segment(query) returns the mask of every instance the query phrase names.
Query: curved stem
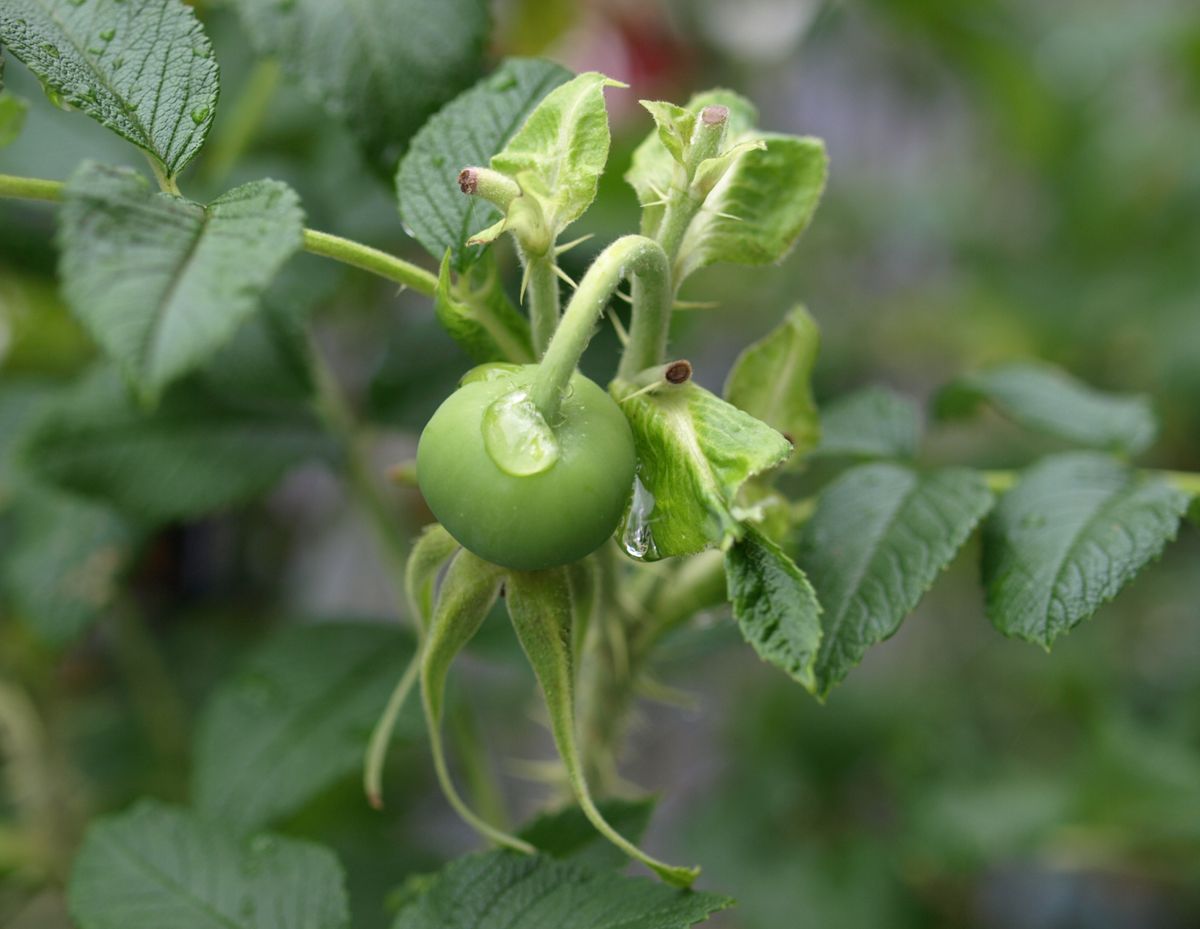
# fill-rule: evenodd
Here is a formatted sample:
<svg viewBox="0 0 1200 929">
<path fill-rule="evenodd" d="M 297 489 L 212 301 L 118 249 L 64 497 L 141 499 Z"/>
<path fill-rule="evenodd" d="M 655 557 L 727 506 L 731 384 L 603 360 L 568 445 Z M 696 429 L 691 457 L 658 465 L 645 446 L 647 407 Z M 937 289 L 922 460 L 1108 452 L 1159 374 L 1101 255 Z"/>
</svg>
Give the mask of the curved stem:
<svg viewBox="0 0 1200 929">
<path fill-rule="evenodd" d="M 528 301 L 532 338 L 536 356 L 540 358 L 546 353 L 559 323 L 560 315 L 560 288 L 554 255 L 549 254 L 544 256 L 526 258 L 526 273 L 528 277 Z"/>
<path fill-rule="evenodd" d="M 629 343 L 622 360 L 621 370 L 635 372 L 650 366 L 644 359 L 664 352 L 670 308 L 669 272 L 666 255 L 658 243 L 645 236 L 629 235 L 616 240 L 595 259 L 572 298 L 543 358 L 531 392 L 532 400 L 547 420 L 554 420 L 561 403 L 563 394 L 594 331 L 596 324 L 621 280 L 635 274 L 646 288 L 648 295 L 642 306 L 635 308 Z"/>
<path fill-rule="evenodd" d="M 308 252 L 330 258 L 375 274 L 410 288 L 426 296 L 433 296 L 437 287 L 437 276 L 423 268 L 382 251 L 346 238 L 305 228 L 303 238 L 303 247 Z"/>
<path fill-rule="evenodd" d="M 32 178 L 0 174 L 0 197 L 46 201 L 57 201 L 61 199 L 64 186 L 63 182 L 48 179 Z"/>
<path fill-rule="evenodd" d="M 372 808 L 383 809 L 382 790 L 382 777 L 387 751 L 396 723 L 409 695 L 419 678 L 422 657 L 419 645 L 391 694 L 384 711 L 377 721 L 372 731 L 364 763 L 364 789 Z"/>
</svg>

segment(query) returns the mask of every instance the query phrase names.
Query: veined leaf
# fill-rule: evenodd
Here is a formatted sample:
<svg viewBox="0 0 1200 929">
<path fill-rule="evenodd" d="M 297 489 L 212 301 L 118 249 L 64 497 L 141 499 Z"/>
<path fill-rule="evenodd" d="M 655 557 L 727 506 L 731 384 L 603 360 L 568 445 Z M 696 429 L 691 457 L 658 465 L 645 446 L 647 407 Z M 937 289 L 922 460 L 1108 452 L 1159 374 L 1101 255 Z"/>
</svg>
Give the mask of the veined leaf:
<svg viewBox="0 0 1200 929">
<path fill-rule="evenodd" d="M 194 156 L 203 143 L 215 112 L 218 93 L 218 69 L 210 44 L 190 6 L 176 0 L 87 0 L 6 0 L 0 7 L 0 42 L 35 73 L 54 102 L 79 110 L 152 155 L 170 177 L 176 175 Z"/>
<path fill-rule="evenodd" d="M 257 929 L 348 929 L 349 913 L 342 868 L 332 853 L 315 844 L 267 834 L 247 839 L 184 811 L 144 800 L 125 813 L 100 819 L 91 826 L 75 861 L 68 893 L 71 916 L 80 929 Z"/>
<path fill-rule="evenodd" d="M 938 414 L 944 416 L 965 415 L 985 401 L 1023 427 L 1090 448 L 1136 454 L 1152 444 L 1157 431 L 1157 421 L 1148 399 L 1140 395 L 1125 395 L 1098 391 L 1076 380 L 1057 368 L 1039 363 L 1014 363 L 996 367 L 961 378 L 944 389 L 937 400 Z"/>
<path fill-rule="evenodd" d="M 952 559 L 992 504 L 992 496 L 980 475 L 966 469 L 947 469 L 922 473 L 898 465 L 883 463 L 860 466 L 849 471 L 822 492 L 815 512 L 803 531 L 799 564 L 807 571 L 824 611 L 822 618 L 823 634 L 815 668 L 818 694 L 824 696 L 859 663 L 868 647 L 889 638 Z"/>
<path fill-rule="evenodd" d="M 253 831 L 299 809 L 315 795 L 360 767 L 370 730 L 382 710 L 395 681 L 413 654 L 413 640 L 401 630 L 380 624 L 332 623 L 289 627 L 269 638 L 211 697 L 198 726 L 195 756 L 195 806 L 202 814 L 222 820 L 239 833 Z M 421 731 L 418 717 L 412 717 L 409 733 Z"/>
<path fill-rule="evenodd" d="M 482 363 L 500 361 L 531 364 L 535 359 L 529 322 L 511 302 L 504 291 L 494 259 L 486 258 L 478 262 L 456 280 L 452 279 L 450 251 L 446 252 L 440 268 L 435 300 L 435 313 L 445 329 L 476 361 Z"/>
<path fill-rule="evenodd" d="M 744 638 L 751 644 L 762 659 L 778 667 L 811 692 L 816 686 L 814 667 L 822 634 L 820 617 L 821 608 L 814 591 L 806 576 L 778 546 L 752 528 L 748 528 L 742 538 L 726 552 L 725 559 L 729 598 Z"/>
<path fill-rule="evenodd" d="M 61 270 L 64 292 L 76 315 L 146 398 L 156 398 L 165 385 L 201 364 L 232 336 L 238 325 L 259 307 L 259 299 L 283 263 L 301 244 L 303 217 L 296 194 L 280 181 L 257 181 L 234 189 L 206 207 L 153 191 L 144 178 L 128 170 L 85 164 L 68 181 L 61 216 Z"/>
<path fill-rule="evenodd" d="M 811 455 L 825 457 L 871 458 L 898 458 L 909 459 L 915 457 L 920 441 L 922 429 L 921 410 L 912 399 L 881 386 L 870 386 L 840 398 L 825 406 L 821 414 L 821 439 Z"/>
<path fill-rule="evenodd" d="M 555 63 L 538 59 L 509 58 L 494 71 L 434 114 L 414 137 L 396 175 L 396 185 L 401 219 L 413 235 L 436 259 L 450 249 L 452 269 L 461 272 L 477 260 L 484 250 L 465 244 L 474 233 L 498 220 L 501 214 L 484 198 L 463 195 L 456 178 L 462 167 L 487 164 L 525 120 L 536 104 L 551 90 L 570 78 L 571 73 Z"/>
<path fill-rule="evenodd" d="M 355 133 L 372 164 L 390 178 L 407 143 L 437 109 L 478 79 L 490 22 L 485 0 L 353 0 L 347 3 L 331 3 L 326 0 L 242 0 L 237 5 L 251 39 L 261 53 L 277 55 L 308 92 Z M 444 244 L 435 251 L 440 257 Z"/>
<path fill-rule="evenodd" d="M 619 532 L 625 550 L 638 558 L 650 560 L 695 553 L 713 545 L 723 545 L 742 536 L 742 523 L 734 502 L 739 488 L 749 477 L 782 463 L 792 451 L 789 442 L 775 430 L 693 383 L 639 395 L 629 384 L 614 382 L 612 389 L 632 426 L 640 466 L 632 501 Z"/>
<path fill-rule="evenodd" d="M 1025 471 L 1018 483 L 1003 496 L 984 529 L 983 573 L 989 618 L 1001 632 L 1047 647 L 1113 597 L 1174 538 L 1189 497 L 1161 479 L 1140 475 L 1108 457 L 1092 453 L 1072 453 L 1047 458 Z"/>
<path fill-rule="evenodd" d="M 791 441 L 798 459 L 816 446 L 820 436 L 820 424 L 816 404 L 811 392 L 811 378 L 819 345 L 819 332 L 815 322 L 803 306 L 791 310 L 784 322 L 765 337 L 746 348 L 737 359 L 726 382 L 724 393 L 730 403 L 780 431 Z"/>
<path fill-rule="evenodd" d="M 499 926 L 550 927 L 557 929 L 685 929 L 732 905 L 731 899 L 708 893 L 677 890 L 655 881 L 622 877 L 608 870 L 589 872 L 578 865 L 543 856 L 522 855 L 504 850 L 458 858 L 425 884 L 422 894 L 399 912 L 392 929 L 495 929 Z"/>
</svg>

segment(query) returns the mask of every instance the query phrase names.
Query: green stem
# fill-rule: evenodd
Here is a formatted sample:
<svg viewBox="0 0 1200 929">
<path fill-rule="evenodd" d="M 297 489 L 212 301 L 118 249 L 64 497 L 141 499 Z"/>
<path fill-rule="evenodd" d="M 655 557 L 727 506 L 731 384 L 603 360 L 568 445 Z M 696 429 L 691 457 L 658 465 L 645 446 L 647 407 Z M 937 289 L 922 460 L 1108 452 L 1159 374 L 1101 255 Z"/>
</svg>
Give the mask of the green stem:
<svg viewBox="0 0 1200 929">
<path fill-rule="evenodd" d="M 0 197 L 45 201 L 59 201 L 62 197 L 64 183 L 57 181 L 0 174 Z"/>
<path fill-rule="evenodd" d="M 538 257 L 526 257 L 526 273 L 528 277 L 528 302 L 532 336 L 536 356 L 541 359 L 546 353 L 558 326 L 561 313 L 560 306 L 560 286 L 556 268 L 556 260 L 552 254 Z"/>
<path fill-rule="evenodd" d="M 218 130 L 209 139 L 201 169 L 202 178 L 215 188 L 223 183 L 257 132 L 278 86 L 281 72 L 278 61 L 273 58 L 263 58 L 256 63 L 232 108 L 223 122 L 218 122 Z"/>
<path fill-rule="evenodd" d="M 147 153 L 147 159 L 160 189 L 165 193 L 178 197 L 182 196 L 180 190 L 174 177 L 167 174 L 157 159 Z"/>
<path fill-rule="evenodd" d="M 1200 496 L 1200 473 L 1182 471 L 1142 469 L 1143 474 L 1157 477 L 1166 481 L 1190 496 Z M 1014 470 L 988 470 L 982 472 L 989 489 L 996 493 L 1003 493 L 1011 489 L 1017 482 L 1021 473 Z"/>
<path fill-rule="evenodd" d="M 410 288 L 426 296 L 433 296 L 437 287 L 437 276 L 427 270 L 382 251 L 349 239 L 310 229 L 304 229 L 303 247 L 308 252 L 330 258 L 375 274 Z"/>
<path fill-rule="evenodd" d="M 409 695 L 419 678 L 422 658 L 419 644 L 403 674 L 395 686 L 383 713 L 377 721 L 372 731 L 364 763 L 364 789 L 372 808 L 383 809 L 382 778 L 387 752 L 396 723 Z"/>
</svg>

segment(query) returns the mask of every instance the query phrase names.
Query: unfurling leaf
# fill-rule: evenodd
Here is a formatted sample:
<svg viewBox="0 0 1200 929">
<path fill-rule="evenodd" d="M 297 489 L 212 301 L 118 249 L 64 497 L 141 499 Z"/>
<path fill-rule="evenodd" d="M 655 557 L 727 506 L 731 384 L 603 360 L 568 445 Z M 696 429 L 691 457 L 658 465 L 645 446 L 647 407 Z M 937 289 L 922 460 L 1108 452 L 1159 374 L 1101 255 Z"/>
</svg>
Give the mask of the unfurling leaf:
<svg viewBox="0 0 1200 929">
<path fill-rule="evenodd" d="M 452 279 L 450 251 L 446 252 L 440 267 L 438 284 L 435 294 L 435 313 L 446 331 L 479 363 L 496 362 L 530 363 L 535 360 L 529 322 L 513 305 L 505 292 L 494 259 L 485 256 L 456 280 Z"/>
<path fill-rule="evenodd" d="M 792 453 L 787 439 L 771 427 L 694 384 L 640 393 L 631 385 L 617 381 L 611 387 L 633 429 L 640 466 L 631 505 L 618 532 L 625 550 L 635 557 L 650 560 L 695 553 L 714 545 L 723 546 L 742 536 L 743 524 L 735 501 L 739 489 L 748 478 L 780 464 Z"/>
<path fill-rule="evenodd" d="M 415 623 L 419 629 L 427 629 L 433 614 L 436 582 L 445 565 L 460 547 L 456 540 L 439 524 L 433 523 L 424 528 L 414 544 L 406 563 L 405 587 L 409 608 Z"/>
<path fill-rule="evenodd" d="M 873 385 L 842 397 L 822 409 L 820 422 L 821 434 L 820 442 L 811 454 L 822 457 L 871 458 L 895 458 L 910 459 L 915 457 L 920 442 L 922 429 L 921 411 L 915 401 L 888 388 Z"/>
<path fill-rule="evenodd" d="M 923 473 L 898 465 L 881 463 L 860 466 L 849 471 L 822 492 L 815 513 L 805 527 L 798 564 L 807 571 L 822 606 L 823 634 L 815 668 L 818 695 L 824 696 L 860 662 L 868 647 L 889 638 L 961 547 L 992 504 L 991 494 L 979 473 L 963 469 L 946 469 Z"/>
<path fill-rule="evenodd" d="M 1026 470 L 1015 487 L 1004 494 L 984 529 L 983 577 L 986 589 L 988 615 L 1000 632 L 1048 647 L 1114 596 L 1175 537 L 1189 497 L 1161 479 L 1142 475 L 1105 456 L 1092 453 L 1070 453 L 1047 458 Z"/>
</svg>

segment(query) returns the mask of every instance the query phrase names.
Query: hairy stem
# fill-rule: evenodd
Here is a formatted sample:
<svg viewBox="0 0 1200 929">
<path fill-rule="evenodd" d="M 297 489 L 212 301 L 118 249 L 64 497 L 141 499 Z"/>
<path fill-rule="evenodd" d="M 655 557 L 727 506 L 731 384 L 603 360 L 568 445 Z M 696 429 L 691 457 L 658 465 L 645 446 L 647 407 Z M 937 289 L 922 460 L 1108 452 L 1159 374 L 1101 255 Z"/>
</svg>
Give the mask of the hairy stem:
<svg viewBox="0 0 1200 929">
<path fill-rule="evenodd" d="M 560 315 L 560 286 L 553 254 L 537 257 L 525 257 L 528 280 L 528 303 L 532 337 L 536 356 L 540 358 L 546 353 L 559 323 Z"/>
</svg>

